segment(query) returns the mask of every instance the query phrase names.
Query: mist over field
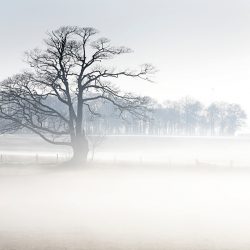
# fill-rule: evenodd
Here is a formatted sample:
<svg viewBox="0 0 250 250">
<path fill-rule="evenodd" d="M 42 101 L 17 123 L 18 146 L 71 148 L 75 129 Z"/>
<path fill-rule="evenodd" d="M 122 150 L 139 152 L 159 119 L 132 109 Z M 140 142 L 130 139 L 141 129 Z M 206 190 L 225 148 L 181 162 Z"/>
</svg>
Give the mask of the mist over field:
<svg viewBox="0 0 250 250">
<path fill-rule="evenodd" d="M 244 0 L 94 0 L 66 0 L 20 1 L 1 1 L 0 22 L 1 39 L 0 47 L 0 250 L 250 250 L 250 122 L 250 86 L 250 0 Z"/>
<path fill-rule="evenodd" d="M 93 160 L 85 167 L 75 167 L 68 165 L 61 165 L 65 160 L 70 158 L 70 149 L 63 147 L 59 148 L 46 143 L 37 137 L 26 135 L 6 135 L 1 137 L 0 152 L 2 153 L 0 171 L 0 249 L 139 249 L 249 249 L 250 242 L 249 235 L 250 223 L 249 219 L 250 199 L 248 193 L 250 186 L 250 171 L 247 153 L 250 142 L 249 138 L 234 137 L 220 138 L 198 137 L 194 138 L 182 137 L 108 136 L 96 150 Z"/>
</svg>

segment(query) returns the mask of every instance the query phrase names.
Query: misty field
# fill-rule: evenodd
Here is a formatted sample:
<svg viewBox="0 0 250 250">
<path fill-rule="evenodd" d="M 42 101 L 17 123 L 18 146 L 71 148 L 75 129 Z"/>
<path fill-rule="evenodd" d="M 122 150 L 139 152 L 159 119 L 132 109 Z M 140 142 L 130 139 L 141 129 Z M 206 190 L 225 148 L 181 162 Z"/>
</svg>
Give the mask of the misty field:
<svg viewBox="0 0 250 250">
<path fill-rule="evenodd" d="M 8 135 L 0 137 L 1 164 L 0 169 L 0 250 L 22 250 L 37 249 L 41 250 L 90 249 L 169 249 L 173 250 L 230 249 L 250 249 L 250 216 L 250 157 L 248 152 L 250 147 L 250 138 L 201 138 L 122 136 L 106 137 L 101 145 L 95 149 L 93 160 L 89 159 L 89 165 L 81 168 L 76 168 L 61 164 L 72 156 L 69 148 L 52 146 L 35 137 L 26 135 Z"/>
</svg>

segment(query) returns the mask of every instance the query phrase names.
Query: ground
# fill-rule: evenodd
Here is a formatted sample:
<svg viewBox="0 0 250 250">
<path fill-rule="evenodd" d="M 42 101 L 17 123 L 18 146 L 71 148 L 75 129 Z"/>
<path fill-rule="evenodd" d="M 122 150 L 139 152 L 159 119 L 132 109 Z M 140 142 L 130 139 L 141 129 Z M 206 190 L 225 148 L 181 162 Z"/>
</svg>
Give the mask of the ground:
<svg viewBox="0 0 250 250">
<path fill-rule="evenodd" d="M 36 249 L 40 250 L 120 249 L 170 249 L 174 250 L 227 249 L 250 249 L 250 219 L 249 215 L 250 207 L 250 170 L 247 166 L 247 156 L 242 160 L 240 156 L 247 151 L 248 139 L 242 141 L 228 138 L 211 140 L 199 139 L 176 138 L 152 139 L 153 146 L 150 157 L 147 155 L 150 149 L 148 138 L 120 138 L 120 150 L 117 149 L 117 139 L 107 138 L 106 144 L 97 151 L 96 160 L 83 168 L 61 167 L 61 157 L 57 163 L 52 153 L 68 154 L 65 148 L 53 152 L 49 146 L 41 143 L 32 145 L 32 151 L 27 144 L 38 141 L 34 138 L 17 143 L 22 137 L 9 139 L 5 136 L 5 143 L 0 144 L 0 149 L 6 148 L 0 170 L 0 250 L 23 250 Z M 129 150 L 133 151 L 132 157 L 127 162 L 120 156 L 129 155 Z M 15 158 L 14 154 L 10 154 L 11 150 L 18 151 L 23 155 Z M 170 154 L 164 158 L 162 153 L 168 146 Z M 34 155 L 43 151 L 43 158 L 35 159 Z M 161 161 L 152 163 L 152 158 L 157 158 L 162 154 Z M 141 155 L 135 153 L 135 141 L 140 150 Z M 189 157 L 187 152 L 193 152 L 194 158 Z M 221 155 L 212 157 L 215 151 Z M 133 141 L 133 147 L 129 143 L 129 139 Z M 208 155 L 203 154 L 207 149 Z M 16 161 L 22 158 L 22 162 Z M 179 151 L 179 160 L 177 156 Z"/>
</svg>

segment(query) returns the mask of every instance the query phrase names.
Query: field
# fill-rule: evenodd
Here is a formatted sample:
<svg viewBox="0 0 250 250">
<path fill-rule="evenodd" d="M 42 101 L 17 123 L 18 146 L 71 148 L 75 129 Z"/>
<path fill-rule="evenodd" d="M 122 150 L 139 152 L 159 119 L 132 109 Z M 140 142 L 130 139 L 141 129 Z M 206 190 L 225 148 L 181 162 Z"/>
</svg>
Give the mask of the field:
<svg viewBox="0 0 250 250">
<path fill-rule="evenodd" d="M 120 249 L 149 249 L 191 250 L 216 249 L 221 250 L 238 249 L 250 249 L 250 216 L 250 158 L 248 152 L 250 148 L 250 140 L 246 138 L 192 138 L 170 137 L 149 137 L 135 136 L 107 137 L 95 151 L 94 159 L 86 167 L 78 168 L 61 165 L 63 161 L 70 159 L 71 149 L 49 145 L 32 136 L 5 135 L 0 138 L 1 163 L 0 168 L 0 250 L 22 250 L 37 249 L 41 250 Z"/>
</svg>

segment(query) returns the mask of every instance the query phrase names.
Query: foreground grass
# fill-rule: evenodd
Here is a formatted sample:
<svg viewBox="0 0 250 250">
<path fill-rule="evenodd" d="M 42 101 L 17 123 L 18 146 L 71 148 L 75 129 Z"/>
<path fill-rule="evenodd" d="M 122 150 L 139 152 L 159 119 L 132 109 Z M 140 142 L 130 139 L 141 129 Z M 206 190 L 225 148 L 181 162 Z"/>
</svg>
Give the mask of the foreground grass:
<svg viewBox="0 0 250 250">
<path fill-rule="evenodd" d="M 175 250 L 216 249 L 250 249 L 250 241 L 248 233 L 250 229 L 250 220 L 249 216 L 250 202 L 249 192 L 250 188 L 250 169 L 237 167 L 231 168 L 203 164 L 183 165 L 116 163 L 109 164 L 91 162 L 85 167 L 66 167 L 59 164 L 1 164 L 0 172 L 0 249 L 7 250 L 19 249 L 23 250 L 36 249 L 47 250 L 67 249 L 71 250 L 82 249 L 127 249 L 171 249 Z"/>
</svg>

